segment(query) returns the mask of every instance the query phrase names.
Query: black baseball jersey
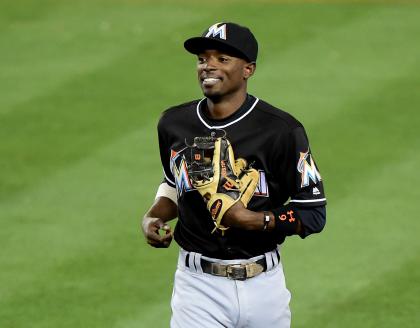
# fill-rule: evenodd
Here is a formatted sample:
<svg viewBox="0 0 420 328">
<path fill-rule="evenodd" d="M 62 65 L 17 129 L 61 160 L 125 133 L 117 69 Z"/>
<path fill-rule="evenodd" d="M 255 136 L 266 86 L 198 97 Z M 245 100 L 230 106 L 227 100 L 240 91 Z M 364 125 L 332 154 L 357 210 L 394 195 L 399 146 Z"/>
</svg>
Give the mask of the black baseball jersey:
<svg viewBox="0 0 420 328">
<path fill-rule="evenodd" d="M 307 136 L 301 123 L 289 114 L 249 94 L 243 105 L 230 116 L 221 120 L 211 119 L 207 114 L 207 105 L 206 98 L 194 101 L 170 108 L 163 113 L 158 125 L 160 153 L 166 183 L 176 189 L 178 198 L 178 221 L 175 228 L 174 237 L 178 244 L 186 250 L 201 253 L 207 256 L 224 259 L 249 258 L 270 251 L 283 242 L 286 236 L 264 231 L 249 231 L 232 227 L 223 235 L 217 231 L 213 233 L 214 223 L 199 192 L 194 189 L 188 176 L 185 158 L 188 150 L 186 142 L 191 143 L 196 136 L 221 136 L 225 134 L 232 145 L 236 158 L 241 157 L 247 160 L 260 174 L 260 179 L 256 190 L 248 206 L 249 210 L 258 211 L 274 209 L 282 206 L 287 202 L 302 213 L 302 222 L 306 235 L 321 230 L 325 222 L 325 200 L 322 179 L 310 150 Z"/>
</svg>

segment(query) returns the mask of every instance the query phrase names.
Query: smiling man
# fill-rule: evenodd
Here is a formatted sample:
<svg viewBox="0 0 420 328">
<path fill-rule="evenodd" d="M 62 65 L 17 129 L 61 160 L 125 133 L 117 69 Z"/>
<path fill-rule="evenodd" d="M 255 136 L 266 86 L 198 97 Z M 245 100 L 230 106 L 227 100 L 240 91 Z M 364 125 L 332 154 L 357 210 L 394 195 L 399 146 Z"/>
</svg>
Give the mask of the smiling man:
<svg viewBox="0 0 420 328">
<path fill-rule="evenodd" d="M 178 217 L 174 237 L 180 249 L 171 305 L 172 309 L 171 328 L 210 327 L 290 327 L 290 294 L 286 287 L 280 255 L 280 246 L 288 236 L 298 235 L 302 238 L 322 230 L 326 220 L 325 199 L 321 175 L 314 161 L 303 125 L 289 114 L 249 94 L 247 90 L 248 81 L 255 72 L 258 49 L 257 40 L 248 28 L 232 23 L 217 23 L 205 30 L 202 36 L 188 39 L 183 43 L 186 50 L 197 56 L 197 71 L 198 81 L 205 97 L 170 108 L 163 113 L 158 125 L 159 146 L 164 178 L 157 192 L 155 202 L 143 217 L 142 228 L 148 243 L 155 247 L 169 247 L 173 234 L 166 222 Z"/>
</svg>

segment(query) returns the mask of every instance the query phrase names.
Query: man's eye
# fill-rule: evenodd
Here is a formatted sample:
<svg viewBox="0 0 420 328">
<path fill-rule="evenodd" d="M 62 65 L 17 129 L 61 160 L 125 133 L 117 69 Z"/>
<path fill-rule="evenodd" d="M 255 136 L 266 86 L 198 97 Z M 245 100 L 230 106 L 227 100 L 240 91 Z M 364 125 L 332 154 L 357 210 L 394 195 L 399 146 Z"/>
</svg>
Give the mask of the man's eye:
<svg viewBox="0 0 420 328">
<path fill-rule="evenodd" d="M 205 62 L 205 58 L 201 57 L 198 57 L 198 63 L 200 63 L 200 64 Z"/>
<path fill-rule="evenodd" d="M 226 57 L 219 57 L 219 61 L 222 62 L 227 62 L 230 60 Z"/>
</svg>

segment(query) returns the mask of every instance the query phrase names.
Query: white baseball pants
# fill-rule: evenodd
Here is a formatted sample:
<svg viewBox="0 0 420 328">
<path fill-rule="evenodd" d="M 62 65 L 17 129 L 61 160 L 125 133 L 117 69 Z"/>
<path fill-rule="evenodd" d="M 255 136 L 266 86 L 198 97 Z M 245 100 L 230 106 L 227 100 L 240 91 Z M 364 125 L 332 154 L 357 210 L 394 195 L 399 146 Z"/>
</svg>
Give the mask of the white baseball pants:
<svg viewBox="0 0 420 328">
<path fill-rule="evenodd" d="M 291 320 L 289 305 L 291 296 L 286 287 L 282 265 L 278 260 L 275 250 L 264 255 L 247 260 L 220 260 L 204 257 L 200 254 L 189 252 L 189 266 L 185 266 L 187 252 L 181 249 L 179 254 L 178 265 L 175 275 L 174 286 L 171 304 L 172 311 L 171 328 L 216 328 L 220 327 L 235 328 L 289 328 Z M 225 264 L 245 263 L 255 261 L 265 256 L 267 263 L 267 271 L 246 280 L 235 280 L 203 273 L 200 263 L 201 258 L 214 262 Z"/>
</svg>

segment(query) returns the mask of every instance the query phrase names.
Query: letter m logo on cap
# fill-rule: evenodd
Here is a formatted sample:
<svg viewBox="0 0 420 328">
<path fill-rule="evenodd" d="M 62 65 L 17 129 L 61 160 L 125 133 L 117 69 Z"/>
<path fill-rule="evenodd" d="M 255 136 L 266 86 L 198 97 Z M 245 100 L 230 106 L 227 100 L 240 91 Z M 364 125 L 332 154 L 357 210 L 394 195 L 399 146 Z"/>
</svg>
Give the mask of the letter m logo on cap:
<svg viewBox="0 0 420 328">
<path fill-rule="evenodd" d="M 226 40 L 226 24 L 224 24 L 220 26 L 217 26 L 222 23 L 216 23 L 209 28 L 207 34 L 206 33 L 205 37 L 211 37 L 215 38 L 218 37 L 218 38 Z"/>
</svg>

